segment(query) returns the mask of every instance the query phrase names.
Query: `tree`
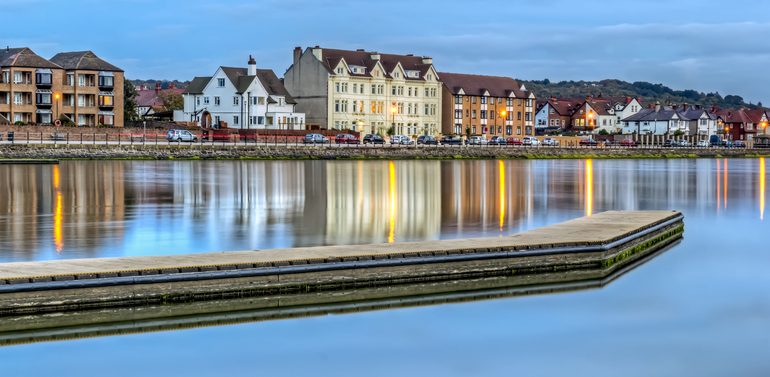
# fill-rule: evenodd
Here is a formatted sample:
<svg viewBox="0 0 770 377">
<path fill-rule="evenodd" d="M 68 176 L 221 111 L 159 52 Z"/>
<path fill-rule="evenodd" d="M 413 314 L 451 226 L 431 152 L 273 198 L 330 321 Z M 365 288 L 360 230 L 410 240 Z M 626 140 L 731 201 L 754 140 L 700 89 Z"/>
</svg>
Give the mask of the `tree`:
<svg viewBox="0 0 770 377">
<path fill-rule="evenodd" d="M 163 105 L 167 111 L 179 110 L 183 110 L 184 102 L 183 97 L 181 94 L 171 91 L 161 91 L 159 96 L 163 102 Z"/>
<path fill-rule="evenodd" d="M 126 80 L 124 84 L 124 112 L 126 121 L 137 121 L 139 117 L 137 111 L 137 107 L 136 100 L 137 92 L 135 87 L 132 82 Z"/>
<path fill-rule="evenodd" d="M 395 133 L 395 128 L 396 127 L 392 126 L 388 128 L 386 134 L 387 132 L 387 136 L 392 137 Z"/>
</svg>

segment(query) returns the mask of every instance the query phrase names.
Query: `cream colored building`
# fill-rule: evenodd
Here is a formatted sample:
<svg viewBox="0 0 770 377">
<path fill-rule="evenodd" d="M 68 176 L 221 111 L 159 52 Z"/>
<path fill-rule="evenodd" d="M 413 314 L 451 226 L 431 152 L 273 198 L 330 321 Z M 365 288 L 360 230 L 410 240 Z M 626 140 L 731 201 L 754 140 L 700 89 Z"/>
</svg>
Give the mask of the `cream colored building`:
<svg viewBox="0 0 770 377">
<path fill-rule="evenodd" d="M 408 55 L 383 54 L 375 52 L 326 49 L 315 46 L 304 51 L 299 47 L 294 50 L 294 63 L 285 73 L 284 84 L 297 102 L 297 111 L 306 113 L 308 128 L 351 130 L 363 133 L 386 133 L 392 125 L 396 134 L 416 135 L 421 134 L 439 134 L 441 125 L 441 84 L 431 58 Z"/>
</svg>

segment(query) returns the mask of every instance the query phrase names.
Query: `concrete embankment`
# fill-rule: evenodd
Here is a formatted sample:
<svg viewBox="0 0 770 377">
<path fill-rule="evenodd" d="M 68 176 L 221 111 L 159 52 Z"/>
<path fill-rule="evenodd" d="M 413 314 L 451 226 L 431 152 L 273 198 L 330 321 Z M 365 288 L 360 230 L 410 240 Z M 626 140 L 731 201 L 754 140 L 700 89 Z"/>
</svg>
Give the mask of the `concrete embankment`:
<svg viewBox="0 0 770 377">
<path fill-rule="evenodd" d="M 681 238 L 684 228 L 682 214 L 670 211 L 608 212 L 507 237 L 395 244 L 338 246 L 154 257 L 141 257 L 33 262 L 0 264 L 0 314 L 6 315 L 57 312 L 95 308 L 125 307 L 249 297 L 260 297 L 388 286 L 454 280 L 545 274 L 572 271 L 600 271 L 604 274 L 633 262 Z"/>
<path fill-rule="evenodd" d="M 587 158 L 610 159 L 652 158 L 734 158 L 770 156 L 770 150 L 690 148 L 581 148 L 469 146 L 421 146 L 417 147 L 385 146 L 336 146 L 266 145 L 221 144 L 162 144 L 106 145 L 58 144 L 8 144 L 0 145 L 0 159 L 147 159 L 156 160 L 179 159 L 201 160 L 212 159 L 322 159 L 327 160 L 348 159 L 577 159 Z"/>
</svg>

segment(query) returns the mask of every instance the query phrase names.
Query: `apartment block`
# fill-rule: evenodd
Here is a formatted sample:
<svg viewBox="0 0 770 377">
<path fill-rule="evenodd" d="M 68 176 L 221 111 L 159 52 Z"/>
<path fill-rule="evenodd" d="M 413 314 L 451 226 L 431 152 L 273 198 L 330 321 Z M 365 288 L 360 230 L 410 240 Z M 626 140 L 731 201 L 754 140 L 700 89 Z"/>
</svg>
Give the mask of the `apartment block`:
<svg viewBox="0 0 770 377">
<path fill-rule="evenodd" d="M 79 126 L 94 126 L 98 125 L 122 127 L 124 119 L 123 111 L 124 97 L 123 91 L 124 79 L 123 71 L 99 58 L 91 51 L 61 53 L 48 60 L 41 57 L 28 48 L 7 48 L 0 51 L 0 123 L 25 124 L 51 124 L 62 116 Z"/>
<path fill-rule="evenodd" d="M 303 50 L 299 47 L 294 49 L 293 64 L 285 74 L 284 83 L 297 102 L 299 111 L 306 113 L 308 128 L 351 130 L 366 133 L 385 133 L 392 126 L 396 134 L 416 135 L 421 134 L 437 134 L 441 125 L 441 84 L 431 58 L 421 56 L 389 54 L 367 51 L 360 49 L 355 51 L 323 48 L 317 46 Z"/>
<path fill-rule="evenodd" d="M 489 136 L 534 135 L 535 108 L 536 96 L 513 78 L 439 72 L 439 77 L 443 84 L 442 94 L 443 98 L 442 133 L 464 135 L 468 132 L 473 135 Z"/>
</svg>

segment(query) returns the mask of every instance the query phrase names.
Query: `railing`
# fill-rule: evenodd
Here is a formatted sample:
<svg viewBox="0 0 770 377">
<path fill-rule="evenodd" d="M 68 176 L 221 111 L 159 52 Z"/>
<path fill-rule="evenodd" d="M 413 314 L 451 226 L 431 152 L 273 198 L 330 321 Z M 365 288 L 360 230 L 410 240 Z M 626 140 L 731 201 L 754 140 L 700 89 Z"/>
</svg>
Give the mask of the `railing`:
<svg viewBox="0 0 770 377">
<path fill-rule="evenodd" d="M 667 145 L 664 137 L 639 138 L 634 145 L 623 144 L 618 141 L 597 141 L 595 145 L 581 143 L 579 140 L 560 140 L 558 146 L 544 145 L 541 137 L 539 145 L 507 144 L 469 144 L 464 143 L 420 145 L 413 141 L 410 145 L 385 143 L 381 144 L 365 144 L 361 141 L 357 144 L 337 143 L 332 136 L 324 143 L 306 143 L 303 135 L 269 135 L 249 134 L 243 135 L 235 134 L 219 137 L 215 140 L 201 139 L 201 135 L 195 134 L 196 140 L 192 142 L 178 141 L 171 141 L 166 138 L 166 133 L 150 132 L 124 132 L 118 133 L 102 132 L 46 132 L 15 131 L 0 133 L 0 144 L 104 145 L 146 145 L 213 146 L 297 146 L 347 148 L 361 147 L 366 148 L 502 148 L 549 149 L 557 148 L 568 149 L 652 149 L 693 150 L 735 148 L 735 146 L 713 146 L 708 143 L 698 145 L 697 140 L 706 140 L 702 137 L 677 137 L 668 139 L 678 141 L 673 145 Z M 746 142 L 745 149 L 754 149 L 753 142 Z M 690 144 L 680 144 L 680 140 L 687 140 Z"/>
</svg>

